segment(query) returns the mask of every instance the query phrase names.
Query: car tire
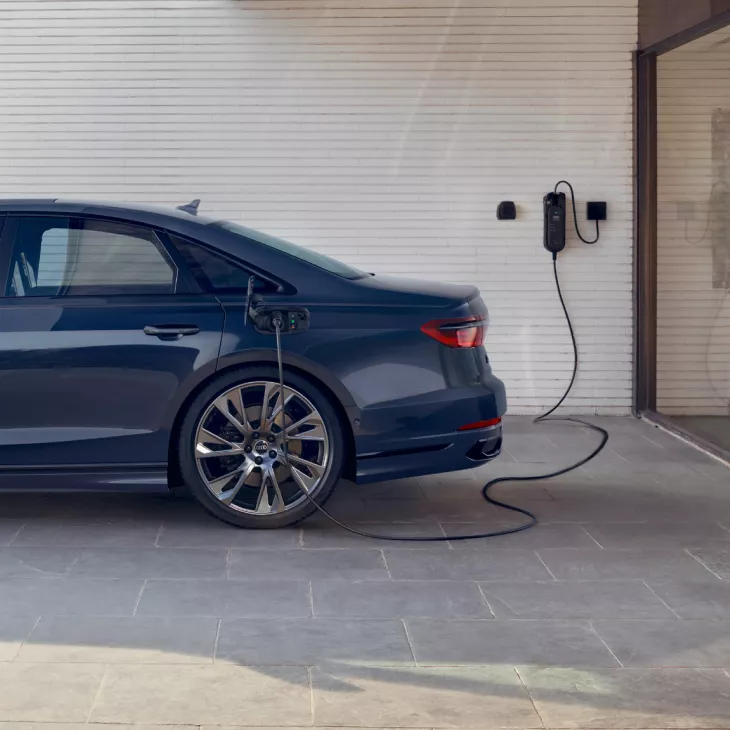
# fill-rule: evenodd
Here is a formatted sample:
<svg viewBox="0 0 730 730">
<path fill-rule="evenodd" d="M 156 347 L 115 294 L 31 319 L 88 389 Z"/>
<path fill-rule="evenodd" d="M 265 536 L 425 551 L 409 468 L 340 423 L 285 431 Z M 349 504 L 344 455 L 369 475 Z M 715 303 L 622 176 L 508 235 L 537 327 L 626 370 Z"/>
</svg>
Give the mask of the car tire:
<svg viewBox="0 0 730 730">
<path fill-rule="evenodd" d="M 278 371 L 276 367 L 262 365 L 238 369 L 217 377 L 198 394 L 188 408 L 181 425 L 178 447 L 181 476 L 194 497 L 212 515 L 237 527 L 253 529 L 272 529 L 293 525 L 310 516 L 317 509 L 303 493 L 305 485 L 313 501 L 322 506 L 331 495 L 341 477 L 345 462 L 345 441 L 342 424 L 336 410 L 323 390 L 304 377 L 292 372 L 285 372 L 285 406 L 283 416 L 278 408 L 280 397 Z M 283 444 L 284 429 L 289 433 L 286 457 Z"/>
</svg>

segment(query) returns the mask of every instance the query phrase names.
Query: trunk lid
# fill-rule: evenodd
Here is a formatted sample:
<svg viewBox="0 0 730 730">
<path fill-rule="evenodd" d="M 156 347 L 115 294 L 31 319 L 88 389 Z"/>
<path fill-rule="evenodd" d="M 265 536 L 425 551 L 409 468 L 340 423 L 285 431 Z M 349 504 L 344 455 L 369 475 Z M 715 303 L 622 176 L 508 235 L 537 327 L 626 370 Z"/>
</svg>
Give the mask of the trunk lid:
<svg viewBox="0 0 730 730">
<path fill-rule="evenodd" d="M 440 308 L 452 307 L 458 309 L 473 302 L 477 310 L 481 311 L 484 305 L 481 301 L 479 291 L 475 286 L 436 282 L 382 275 L 374 275 L 363 279 L 357 280 L 357 284 L 368 289 L 379 304 L 384 304 L 431 307 Z"/>
</svg>

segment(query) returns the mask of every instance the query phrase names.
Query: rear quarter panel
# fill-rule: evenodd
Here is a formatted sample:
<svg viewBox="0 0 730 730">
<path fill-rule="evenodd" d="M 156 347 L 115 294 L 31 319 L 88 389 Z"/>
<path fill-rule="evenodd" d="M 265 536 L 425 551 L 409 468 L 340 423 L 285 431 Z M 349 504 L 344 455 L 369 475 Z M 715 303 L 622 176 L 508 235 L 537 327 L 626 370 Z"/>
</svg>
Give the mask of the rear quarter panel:
<svg viewBox="0 0 730 730">
<path fill-rule="evenodd" d="M 420 328 L 430 317 L 422 308 L 355 304 L 320 304 L 308 302 L 312 324 L 307 332 L 282 338 L 284 363 L 298 367 L 324 383 L 333 392 L 344 407 L 355 439 L 357 454 L 400 447 L 401 442 L 441 433 L 452 433 L 470 417 L 457 405 L 465 400 L 481 404 L 472 420 L 500 415 L 506 410 L 503 385 L 492 374 L 484 348 L 454 350 L 441 345 L 421 332 Z M 244 308 L 240 301 L 223 301 L 227 314 L 220 361 L 221 367 L 258 360 L 277 362 L 274 336 L 257 334 L 252 338 L 250 325 L 244 326 Z M 296 296 L 281 299 L 282 306 L 295 303 Z M 244 340 L 255 347 L 255 352 L 241 349 Z M 267 304 L 277 304 L 272 297 L 267 297 Z"/>
</svg>

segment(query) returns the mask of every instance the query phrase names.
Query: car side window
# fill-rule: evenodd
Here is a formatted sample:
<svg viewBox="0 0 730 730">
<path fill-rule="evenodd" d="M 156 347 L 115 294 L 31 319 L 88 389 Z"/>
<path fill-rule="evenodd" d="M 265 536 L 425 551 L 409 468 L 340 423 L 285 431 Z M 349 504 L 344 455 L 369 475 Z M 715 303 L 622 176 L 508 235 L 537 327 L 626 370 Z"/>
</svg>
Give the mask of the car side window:
<svg viewBox="0 0 730 730">
<path fill-rule="evenodd" d="M 18 217 L 12 244 L 9 274 L 5 290 L 6 297 L 59 296 L 90 296 L 170 294 L 175 292 L 178 271 L 153 232 L 145 228 L 117 222 L 69 217 L 41 216 Z"/>
<path fill-rule="evenodd" d="M 170 234 L 170 241 L 180 253 L 188 268 L 203 290 L 213 293 L 233 293 L 246 292 L 251 274 L 241 266 L 201 245 L 196 244 Z M 255 285 L 255 293 L 271 293 L 277 291 L 276 285 L 257 277 Z"/>
</svg>

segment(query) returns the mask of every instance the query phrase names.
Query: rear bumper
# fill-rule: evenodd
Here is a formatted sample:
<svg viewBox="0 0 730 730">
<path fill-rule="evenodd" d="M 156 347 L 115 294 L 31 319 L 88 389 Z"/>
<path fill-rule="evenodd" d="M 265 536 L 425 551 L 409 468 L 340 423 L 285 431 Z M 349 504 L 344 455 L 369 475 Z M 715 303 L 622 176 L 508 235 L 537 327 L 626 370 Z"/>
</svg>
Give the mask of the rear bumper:
<svg viewBox="0 0 730 730">
<path fill-rule="evenodd" d="M 395 479 L 464 470 L 490 461 L 500 455 L 502 446 L 502 424 L 485 429 L 434 436 L 416 440 L 406 449 L 378 452 L 358 456 L 356 480 L 358 484 L 364 484 Z"/>
<path fill-rule="evenodd" d="M 356 482 L 361 483 L 464 470 L 499 456 L 502 440 L 501 425 L 480 430 L 460 431 L 466 425 L 503 417 L 507 407 L 504 383 L 493 375 L 485 362 L 477 382 L 448 387 L 366 407 L 360 412 L 358 425 L 355 430 L 356 458 Z M 451 381 L 459 382 L 457 375 Z"/>
</svg>

